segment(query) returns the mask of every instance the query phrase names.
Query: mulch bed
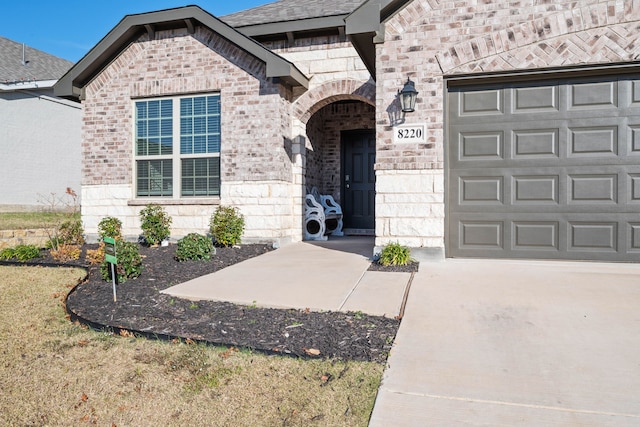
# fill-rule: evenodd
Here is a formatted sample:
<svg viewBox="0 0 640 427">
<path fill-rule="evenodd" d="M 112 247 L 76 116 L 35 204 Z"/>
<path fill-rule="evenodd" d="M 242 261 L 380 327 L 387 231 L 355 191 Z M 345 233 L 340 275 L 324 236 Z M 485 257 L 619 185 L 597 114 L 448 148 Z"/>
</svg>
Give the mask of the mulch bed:
<svg viewBox="0 0 640 427">
<path fill-rule="evenodd" d="M 101 279 L 98 266 L 89 266 L 84 257 L 86 250 L 97 245 L 85 245 L 80 260 L 67 264 L 85 267 L 88 272 L 86 280 L 74 288 L 67 297 L 66 308 L 72 319 L 99 329 L 107 329 L 119 333 L 127 331 L 153 338 L 180 338 L 220 345 L 242 347 L 273 354 L 283 354 L 302 357 L 324 357 L 385 363 L 401 320 L 359 313 L 315 312 L 307 310 L 272 309 L 238 305 L 225 302 L 184 300 L 159 293 L 163 289 L 218 270 L 272 250 L 270 245 L 250 244 L 232 248 L 218 248 L 211 261 L 196 261 L 176 262 L 175 257 L 176 246 L 152 248 L 140 246 L 140 252 L 143 257 L 142 276 L 117 285 L 117 302 L 113 301 L 112 284 Z M 388 271 L 415 271 L 418 263 L 400 268 L 381 267 L 373 262 L 370 269 Z M 42 257 L 28 264 L 57 265 L 47 251 L 42 251 Z"/>
</svg>

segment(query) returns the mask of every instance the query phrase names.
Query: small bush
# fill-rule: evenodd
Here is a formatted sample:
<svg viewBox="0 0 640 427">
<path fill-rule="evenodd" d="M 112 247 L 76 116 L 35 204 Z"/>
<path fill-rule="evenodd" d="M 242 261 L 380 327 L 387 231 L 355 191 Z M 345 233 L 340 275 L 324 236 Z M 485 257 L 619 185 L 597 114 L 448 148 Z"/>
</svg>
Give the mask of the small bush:
<svg viewBox="0 0 640 427">
<path fill-rule="evenodd" d="M 58 250 L 60 245 L 82 245 L 85 243 L 84 234 L 84 230 L 80 219 L 73 219 L 62 222 L 54 233 L 49 239 L 45 246 L 48 249 Z"/>
<path fill-rule="evenodd" d="M 385 266 L 394 265 L 406 265 L 414 261 L 411 257 L 410 250 L 408 247 L 400 245 L 397 241 L 396 243 L 391 243 L 385 246 L 382 250 L 378 261 L 381 265 Z"/>
<path fill-rule="evenodd" d="M 12 248 L 6 248 L 0 251 L 0 259 L 4 260 L 15 259 L 19 261 L 24 262 L 36 258 L 40 257 L 40 249 L 35 245 L 18 245 Z"/>
<path fill-rule="evenodd" d="M 146 243 L 151 246 L 157 245 L 170 236 L 170 226 L 172 222 L 172 218 L 168 214 L 163 207 L 157 204 L 150 204 L 140 211 L 141 225 Z"/>
<path fill-rule="evenodd" d="M 214 239 L 217 245 L 224 246 L 232 246 L 241 243 L 241 237 L 244 231 L 244 218 L 237 208 L 233 207 L 227 207 L 219 206 L 211 217 L 210 224 L 210 232 Z"/>
<path fill-rule="evenodd" d="M 60 232 L 59 236 L 61 243 L 65 244 L 78 245 L 83 245 L 85 242 L 84 235 L 84 231 L 81 220 L 77 219 L 78 220 L 71 220 L 63 222 L 60 227 Z"/>
<path fill-rule="evenodd" d="M 211 260 L 211 255 L 214 249 L 211 239 L 206 236 L 196 233 L 191 233 L 178 241 L 177 245 L 176 258 L 179 261 L 194 260 Z"/>
<path fill-rule="evenodd" d="M 57 249 L 51 249 L 50 253 L 53 258 L 57 261 L 61 262 L 65 262 L 73 260 L 79 260 L 81 253 L 81 247 L 77 245 L 67 244 L 59 245 Z"/>
<path fill-rule="evenodd" d="M 100 263 L 104 260 L 105 250 L 105 246 L 104 242 L 100 242 L 98 249 L 88 249 L 86 253 L 86 258 L 90 265 L 95 265 Z"/>
<path fill-rule="evenodd" d="M 14 258 L 14 248 L 4 248 L 6 249 L 0 250 L 0 260 L 8 260 Z"/>
<path fill-rule="evenodd" d="M 139 248 L 137 244 L 121 240 L 116 240 L 116 248 L 117 262 L 116 269 L 117 283 L 122 283 L 129 279 L 137 277 L 142 273 L 142 258 L 139 252 Z M 111 281 L 111 269 L 110 264 L 103 260 L 100 266 L 100 270 L 102 278 L 107 281 Z"/>
<path fill-rule="evenodd" d="M 105 237 L 109 237 L 117 239 L 122 239 L 122 222 L 117 218 L 108 216 L 104 218 L 99 222 L 98 227 L 98 232 L 101 243 Z"/>
</svg>

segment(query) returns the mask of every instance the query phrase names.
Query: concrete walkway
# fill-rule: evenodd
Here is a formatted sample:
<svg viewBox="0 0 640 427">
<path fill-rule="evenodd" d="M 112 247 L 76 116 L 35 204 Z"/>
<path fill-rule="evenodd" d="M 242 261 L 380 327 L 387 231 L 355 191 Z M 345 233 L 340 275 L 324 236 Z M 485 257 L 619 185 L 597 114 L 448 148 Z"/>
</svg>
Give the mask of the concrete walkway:
<svg viewBox="0 0 640 427">
<path fill-rule="evenodd" d="M 177 297 L 194 300 L 215 300 L 232 302 L 238 304 L 282 308 L 310 309 L 316 311 L 349 311 L 394 317 L 399 314 L 411 273 L 367 272 L 373 251 L 374 241 L 372 237 L 340 237 L 324 242 L 300 242 L 287 245 L 276 250 L 202 277 L 169 288 L 161 292 Z"/>
<path fill-rule="evenodd" d="M 448 260 L 443 262 L 421 263 L 420 270 L 413 279 L 405 314 L 392 350 L 371 418 L 370 427 L 443 426 L 640 426 L 640 265 L 518 261 Z"/>
<path fill-rule="evenodd" d="M 435 262 L 421 261 L 420 271 L 413 278 L 404 316 L 388 362 L 370 422 L 370 427 L 446 426 L 640 426 L 640 264 L 475 260 L 450 260 Z M 241 304 L 319 310 L 361 311 L 378 315 L 397 316 L 410 275 L 367 271 L 373 247 L 372 238 L 338 238 L 327 242 L 295 243 L 212 274 L 173 287 L 163 292 L 184 298 L 225 300 Z"/>
</svg>

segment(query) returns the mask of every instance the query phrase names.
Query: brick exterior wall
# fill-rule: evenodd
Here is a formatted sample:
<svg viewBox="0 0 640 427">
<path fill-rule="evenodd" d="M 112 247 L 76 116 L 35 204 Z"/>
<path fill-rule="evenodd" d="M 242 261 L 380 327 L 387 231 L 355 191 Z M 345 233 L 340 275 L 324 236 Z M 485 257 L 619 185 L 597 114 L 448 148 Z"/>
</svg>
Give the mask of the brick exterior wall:
<svg viewBox="0 0 640 427">
<path fill-rule="evenodd" d="M 549 67 L 634 61 L 640 56 L 639 31 L 640 1 L 556 0 L 497 1 L 493 0 L 464 1 L 434 0 L 414 0 L 385 23 L 385 41 L 377 46 L 377 99 L 376 103 L 377 133 L 377 244 L 382 245 L 397 239 L 413 246 L 444 246 L 444 195 L 433 187 L 415 188 L 412 198 L 428 202 L 419 210 L 408 210 L 400 206 L 389 211 L 384 205 L 403 195 L 409 198 L 400 183 L 414 178 L 411 171 L 432 171 L 430 175 L 444 177 L 445 147 L 444 77 L 459 74 L 531 69 Z M 415 112 L 406 115 L 406 123 L 427 123 L 427 143 L 394 145 L 388 111 L 397 107 L 396 93 L 408 76 L 413 80 L 419 93 Z M 426 216 L 440 225 L 431 223 L 420 228 L 412 225 Z"/>
<path fill-rule="evenodd" d="M 275 52 L 292 61 L 312 79 L 309 90 L 290 90 L 265 78 L 265 68 L 263 63 L 205 28 L 198 27 L 192 36 L 185 30 L 158 31 L 152 41 L 145 34 L 129 46 L 86 87 L 83 105 L 83 222 L 90 239 L 96 235 L 98 222 L 108 214 L 123 220 L 124 234 L 133 239 L 140 231 L 139 212 L 147 200 L 134 198 L 133 101 L 142 98 L 220 92 L 222 104 L 221 192 L 220 199 L 160 201 L 173 218 L 172 238 L 176 239 L 190 232 L 205 232 L 216 204 L 237 205 L 245 216 L 246 226 L 244 241 L 296 241 L 302 238 L 303 197 L 307 179 L 339 197 L 339 127 L 374 128 L 375 85 L 350 43 L 331 36 L 296 40 L 295 45 L 273 44 Z M 331 107 L 331 103 L 344 100 L 364 101 L 351 106 Z M 319 148 L 317 154 L 331 156 L 328 160 L 308 150 L 312 140 Z M 307 128 L 307 121 L 321 109 L 315 124 Z M 305 170 L 307 157 L 313 169 Z M 336 113 L 335 121 L 328 116 Z"/>
<path fill-rule="evenodd" d="M 95 235 L 99 220 L 108 215 L 116 216 L 123 221 L 125 235 L 133 237 L 140 233 L 138 214 L 147 200 L 134 198 L 133 103 L 136 99 L 190 94 L 221 93 L 221 197 L 204 200 L 148 200 L 162 203 L 173 218 L 172 236 L 177 238 L 190 232 L 207 232 L 209 219 L 218 203 L 237 205 L 246 217 L 247 231 L 245 235 L 247 241 L 273 241 L 291 239 L 290 230 L 296 228 L 290 201 L 293 185 L 290 107 L 291 91 L 265 77 L 265 64 L 204 27 L 198 27 L 192 36 L 185 30 L 159 31 L 152 41 L 145 34 L 129 46 L 86 87 L 83 103 L 83 197 L 82 211 L 85 228 L 90 237 Z"/>
<path fill-rule="evenodd" d="M 148 40 L 146 34 L 130 46 L 92 82 L 86 88 L 86 98 L 83 103 L 83 184 L 132 183 L 133 146 L 133 124 L 132 99 L 137 98 L 220 92 L 222 105 L 221 125 L 223 138 L 221 152 L 222 180 L 291 180 L 291 169 L 282 136 L 289 134 L 288 103 L 290 95 L 282 86 L 271 83 L 265 76 L 264 64 L 217 35 L 199 26 L 193 37 L 183 30 L 157 32 L 155 40 Z"/>
</svg>

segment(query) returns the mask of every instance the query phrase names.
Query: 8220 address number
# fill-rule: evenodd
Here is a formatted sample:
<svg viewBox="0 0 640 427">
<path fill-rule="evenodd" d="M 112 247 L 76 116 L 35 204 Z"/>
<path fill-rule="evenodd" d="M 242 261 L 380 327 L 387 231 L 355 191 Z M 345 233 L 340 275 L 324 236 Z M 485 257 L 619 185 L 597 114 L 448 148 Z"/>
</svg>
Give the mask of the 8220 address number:
<svg viewBox="0 0 640 427">
<path fill-rule="evenodd" d="M 398 143 L 421 142 L 425 142 L 425 125 L 406 125 L 404 126 L 399 126 L 395 129 L 394 138 L 395 142 Z"/>
</svg>

